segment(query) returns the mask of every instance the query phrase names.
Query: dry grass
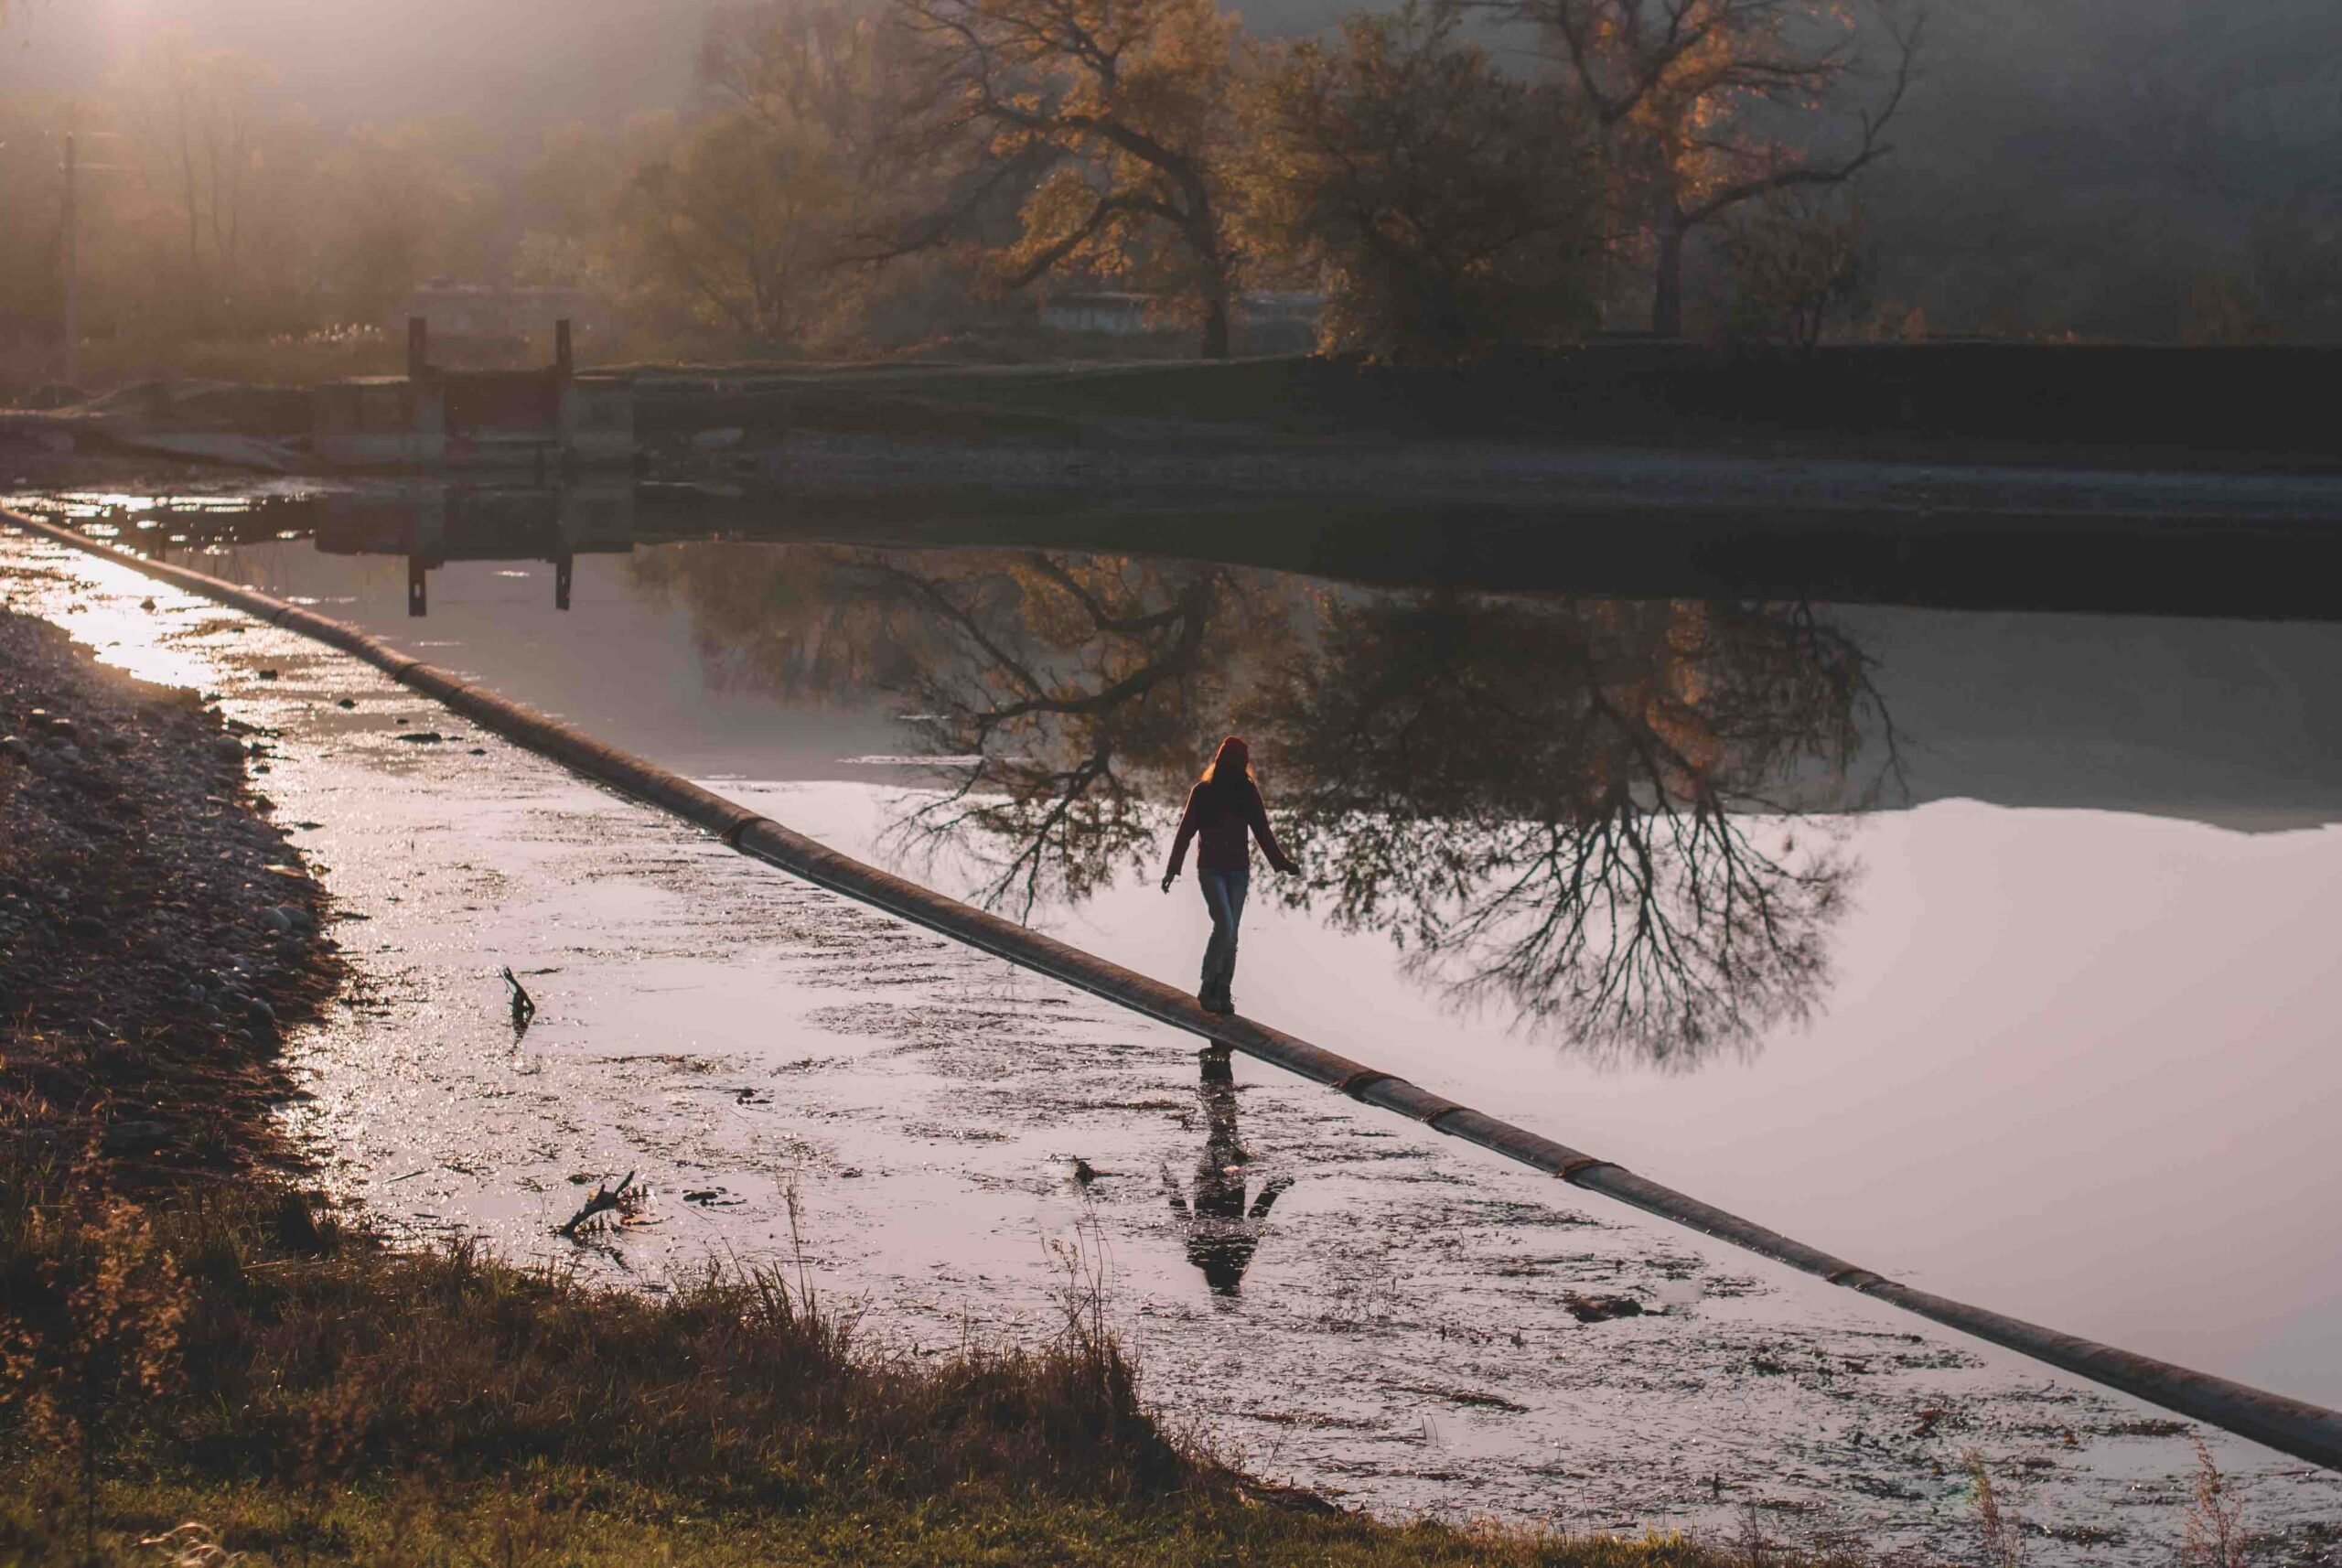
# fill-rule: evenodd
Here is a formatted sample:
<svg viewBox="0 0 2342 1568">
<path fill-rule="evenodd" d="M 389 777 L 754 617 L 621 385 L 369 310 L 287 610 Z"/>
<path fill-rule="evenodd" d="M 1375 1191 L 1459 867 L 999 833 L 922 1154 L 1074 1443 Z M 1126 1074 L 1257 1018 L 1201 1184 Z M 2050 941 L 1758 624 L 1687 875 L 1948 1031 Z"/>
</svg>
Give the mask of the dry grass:
<svg viewBox="0 0 2342 1568">
<path fill-rule="evenodd" d="M 714 1271 L 661 1299 L 591 1286 L 551 1270 L 507 1267 L 462 1244 L 433 1252 L 393 1251 L 343 1231 L 298 1194 L 265 1176 L 233 1178 L 130 1205 L 86 1173 L 12 1169 L 0 1190 L 0 1320 L 9 1359 L 0 1416 L 1 1562 L 485 1562 L 1449 1563 L 1712 1566 L 1731 1558 L 1680 1541 L 1574 1541 L 1425 1524 L 1389 1527 L 1264 1487 L 1170 1438 L 1142 1406 L 1135 1377 L 1079 1259 L 1071 1259 L 1065 1331 L 1039 1349 L 971 1347 L 946 1359 L 916 1361 L 865 1347 L 808 1285 L 766 1271 Z"/>
<path fill-rule="evenodd" d="M 349 375 L 403 374 L 405 368 L 405 340 L 376 327 L 353 326 L 264 336 L 161 340 L 92 339 L 84 344 L 78 371 L 83 387 L 101 390 L 150 378 L 177 376 L 292 386 Z"/>
</svg>

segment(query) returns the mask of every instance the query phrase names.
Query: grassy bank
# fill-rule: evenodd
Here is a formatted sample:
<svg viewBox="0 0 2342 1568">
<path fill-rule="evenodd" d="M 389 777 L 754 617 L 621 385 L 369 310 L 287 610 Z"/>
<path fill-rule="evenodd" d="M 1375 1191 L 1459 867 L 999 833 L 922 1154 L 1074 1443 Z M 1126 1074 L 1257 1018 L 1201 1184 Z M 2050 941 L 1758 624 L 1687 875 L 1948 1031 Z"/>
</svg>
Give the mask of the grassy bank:
<svg viewBox="0 0 2342 1568">
<path fill-rule="evenodd" d="M 866 1347 L 801 1283 L 764 1273 L 708 1278 L 658 1300 L 489 1262 L 468 1250 L 399 1252 L 346 1234 L 285 1185 L 243 1181 L 132 1205 L 105 1195 L 101 1176 L 15 1172 L 0 1221 L 0 1270 L 13 1335 L 0 1558 L 151 1560 L 150 1541 L 186 1521 L 252 1562 L 735 1563 L 779 1562 L 1709 1564 L 1726 1558 L 1681 1542 L 1565 1541 L 1422 1524 L 1387 1526 L 1263 1487 L 1167 1435 L 1142 1407 L 1133 1369 L 1089 1298 L 1072 1301 L 1062 1334 L 1037 1350 L 982 1348 L 924 1360 Z"/>
</svg>

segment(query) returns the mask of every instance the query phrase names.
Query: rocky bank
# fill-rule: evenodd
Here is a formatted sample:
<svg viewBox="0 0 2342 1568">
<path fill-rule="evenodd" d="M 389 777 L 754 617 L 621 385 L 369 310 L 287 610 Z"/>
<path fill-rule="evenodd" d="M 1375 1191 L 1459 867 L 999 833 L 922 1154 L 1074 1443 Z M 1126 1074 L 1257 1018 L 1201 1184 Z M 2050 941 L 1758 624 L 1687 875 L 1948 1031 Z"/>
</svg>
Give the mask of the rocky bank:
<svg viewBox="0 0 2342 1568">
<path fill-rule="evenodd" d="M 156 1181 L 289 1161 L 269 1111 L 293 1090 L 276 1058 L 281 1031 L 329 999 L 342 973 L 333 940 L 324 930 L 328 901 L 251 786 L 247 767 L 267 738 L 223 718 L 196 693 L 148 684 L 104 666 L 55 625 L 0 609 L 0 1136 L 65 1164 L 97 1156 L 126 1181 Z"/>
</svg>

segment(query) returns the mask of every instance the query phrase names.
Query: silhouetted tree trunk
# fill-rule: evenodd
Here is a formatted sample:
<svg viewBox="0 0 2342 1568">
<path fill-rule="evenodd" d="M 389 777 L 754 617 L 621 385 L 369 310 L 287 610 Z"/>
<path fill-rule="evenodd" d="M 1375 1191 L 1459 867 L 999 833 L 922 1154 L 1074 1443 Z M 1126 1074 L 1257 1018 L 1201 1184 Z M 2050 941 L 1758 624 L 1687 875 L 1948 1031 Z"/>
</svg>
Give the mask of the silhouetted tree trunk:
<svg viewBox="0 0 2342 1568">
<path fill-rule="evenodd" d="M 1682 330 L 1682 269 L 1687 227 L 1682 211 L 1671 199 L 1662 199 L 1653 225 L 1656 247 L 1651 330 L 1660 337 L 1681 337 Z"/>
<path fill-rule="evenodd" d="M 1899 21 L 1887 13 L 1899 0 L 1877 0 L 1895 56 L 1895 69 L 1868 106 L 1856 110 L 1860 138 L 1837 156 L 1780 137 L 1770 121 L 1749 112 L 1750 104 L 1800 105 L 1815 111 L 1840 101 L 1857 64 L 1857 35 L 1851 17 L 1831 0 L 1479 0 L 1491 11 L 1538 30 L 1597 126 L 1610 167 L 1634 169 L 1658 188 L 1649 234 L 1654 249 L 1652 328 L 1670 337 L 1681 331 L 1681 273 L 1685 238 L 1691 231 L 1740 203 L 1794 187 L 1841 185 L 1891 150 L 1883 139 L 1911 82 L 1925 16 L 1920 10 Z"/>
<path fill-rule="evenodd" d="M 1230 355 L 1230 304 L 1228 291 L 1224 285 L 1209 290 L 1205 299 L 1201 355 L 1207 360 L 1226 360 Z"/>
</svg>

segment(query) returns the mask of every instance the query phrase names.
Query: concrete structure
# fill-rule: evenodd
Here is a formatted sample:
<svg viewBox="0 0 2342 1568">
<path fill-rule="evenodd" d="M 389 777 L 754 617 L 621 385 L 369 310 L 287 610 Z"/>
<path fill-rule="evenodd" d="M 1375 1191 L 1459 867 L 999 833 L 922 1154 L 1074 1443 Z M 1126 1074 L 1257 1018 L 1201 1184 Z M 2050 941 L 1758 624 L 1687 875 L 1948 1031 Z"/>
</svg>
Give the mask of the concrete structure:
<svg viewBox="0 0 2342 1568">
<path fill-rule="evenodd" d="M 575 375 L 568 320 L 555 321 L 555 363 L 540 371 L 457 371 L 430 364 L 427 323 L 418 316 L 408 320 L 408 374 L 404 377 L 359 377 L 320 383 L 313 392 L 313 446 L 317 456 L 329 463 L 365 467 L 520 467 L 541 472 L 630 462 L 634 452 L 632 387 L 623 378 Z"/>
<path fill-rule="evenodd" d="M 461 284 L 442 277 L 414 290 L 392 309 L 384 325 L 394 334 L 407 319 L 428 318 L 442 341 L 462 348 L 517 348 L 555 330 L 558 321 L 572 321 L 590 336 L 597 328 L 596 301 L 586 290 L 570 287 L 500 287 L 479 284 Z"/>
</svg>

